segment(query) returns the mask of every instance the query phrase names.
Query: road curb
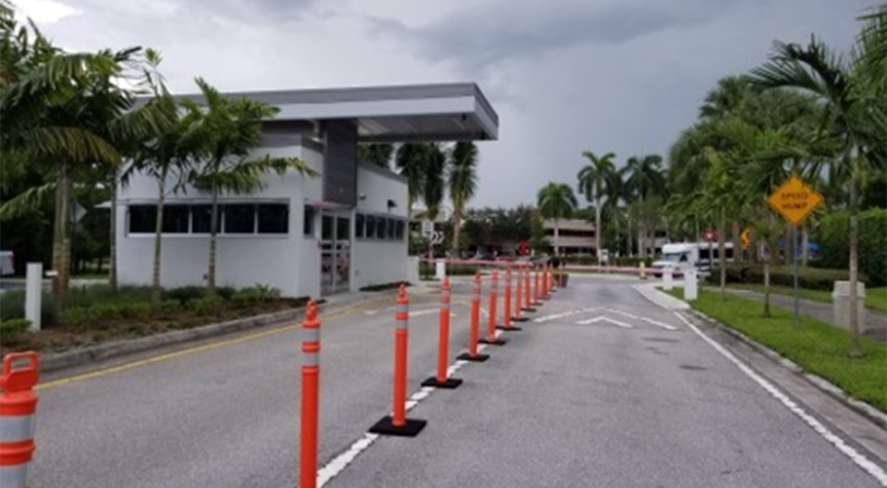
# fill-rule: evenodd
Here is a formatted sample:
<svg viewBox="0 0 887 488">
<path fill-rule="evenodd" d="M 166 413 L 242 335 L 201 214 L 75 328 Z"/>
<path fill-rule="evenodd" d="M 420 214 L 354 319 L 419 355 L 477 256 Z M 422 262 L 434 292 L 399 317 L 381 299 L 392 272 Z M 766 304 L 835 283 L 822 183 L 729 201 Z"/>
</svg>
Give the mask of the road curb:
<svg viewBox="0 0 887 488">
<path fill-rule="evenodd" d="M 295 321 L 304 315 L 304 306 L 298 308 L 202 326 L 191 329 L 169 332 L 137 339 L 116 341 L 53 354 L 42 354 L 40 358 L 40 373 L 48 373 L 89 364 L 101 360 L 123 356 L 224 335 L 249 329 Z M 332 313 L 350 308 L 378 299 L 378 297 L 366 297 L 356 302 L 327 304 L 321 300 L 320 304 L 321 312 Z"/>
<path fill-rule="evenodd" d="M 800 376 L 809 384 L 838 401 L 848 408 L 861 415 L 882 428 L 887 429 L 887 415 L 866 403 L 851 397 L 843 390 L 821 377 L 805 371 L 794 362 L 743 334 L 697 310 L 691 308 L 687 311 L 755 350 L 763 355 L 773 362 L 782 366 Z"/>
</svg>

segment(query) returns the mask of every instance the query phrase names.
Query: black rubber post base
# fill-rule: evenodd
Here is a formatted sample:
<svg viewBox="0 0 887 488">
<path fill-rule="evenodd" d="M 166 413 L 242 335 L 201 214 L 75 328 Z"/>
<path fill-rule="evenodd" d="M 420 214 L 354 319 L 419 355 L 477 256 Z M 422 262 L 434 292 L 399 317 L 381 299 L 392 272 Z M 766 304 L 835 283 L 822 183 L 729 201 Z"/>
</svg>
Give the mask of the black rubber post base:
<svg viewBox="0 0 887 488">
<path fill-rule="evenodd" d="M 482 344 L 491 345 L 497 345 L 499 346 L 504 345 L 508 343 L 508 340 L 506 339 L 501 338 L 497 338 L 493 340 L 489 340 L 485 338 L 484 339 L 480 339 L 479 338 L 478 343 Z"/>
<path fill-rule="evenodd" d="M 463 383 L 463 379 L 453 378 L 448 378 L 442 382 L 438 381 L 437 377 L 434 376 L 427 379 L 421 383 L 421 386 L 426 387 L 433 387 L 445 389 L 455 389 Z"/>
<path fill-rule="evenodd" d="M 525 317 L 512 317 L 511 320 L 513 322 L 520 322 L 520 323 L 529 321 L 529 318 Z"/>
<path fill-rule="evenodd" d="M 525 307 L 527 308 L 522 308 L 522 312 L 533 313 L 537 311 L 535 308 L 529 307 Z"/>
<path fill-rule="evenodd" d="M 503 326 L 497 326 L 496 329 L 508 332 L 509 331 L 520 331 L 524 330 L 520 327 L 514 326 L 507 327 Z"/>
<path fill-rule="evenodd" d="M 466 352 L 456 357 L 457 359 L 462 360 L 473 362 L 483 362 L 489 359 L 489 355 L 479 353 L 472 357 L 468 352 Z"/>
<path fill-rule="evenodd" d="M 398 427 L 393 425 L 391 416 L 386 416 L 370 428 L 368 432 L 383 435 L 407 437 L 415 437 L 421 432 L 426 425 L 428 421 L 415 419 L 405 419 L 405 425 Z"/>
</svg>

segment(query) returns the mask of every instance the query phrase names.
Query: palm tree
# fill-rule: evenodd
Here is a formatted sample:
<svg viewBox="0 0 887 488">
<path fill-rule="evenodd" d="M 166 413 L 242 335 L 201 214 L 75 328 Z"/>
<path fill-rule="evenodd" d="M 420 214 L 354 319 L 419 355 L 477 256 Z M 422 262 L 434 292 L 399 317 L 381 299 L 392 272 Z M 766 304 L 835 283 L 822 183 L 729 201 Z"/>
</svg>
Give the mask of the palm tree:
<svg viewBox="0 0 887 488">
<path fill-rule="evenodd" d="M 408 182 L 408 218 L 412 219 L 412 208 L 414 203 L 422 196 L 424 188 L 426 171 L 428 145 L 420 143 L 403 143 L 398 149 L 395 156 L 395 164 L 401 174 L 407 178 Z"/>
<path fill-rule="evenodd" d="M 222 94 L 199 77 L 196 81 L 204 98 L 205 107 L 192 100 L 183 100 L 182 104 L 188 111 L 187 117 L 193 118 L 182 138 L 193 142 L 196 154 L 204 161 L 189 173 L 187 181 L 197 188 L 210 191 L 212 196 L 210 219 L 210 234 L 208 258 L 207 289 L 209 293 L 214 293 L 216 285 L 216 254 L 218 223 L 218 196 L 223 193 L 245 194 L 257 191 L 265 187 L 264 176 L 272 172 L 281 176 L 292 170 L 302 175 L 313 176 L 317 173 L 300 160 L 293 158 L 252 157 L 252 151 L 259 146 L 261 139 L 262 121 L 272 117 L 279 109 L 261 102 L 244 98 L 231 99 Z"/>
<path fill-rule="evenodd" d="M 388 169 L 390 169 L 391 160 L 394 153 L 394 147 L 392 144 L 382 143 L 362 144 L 358 146 L 358 159 Z"/>
<path fill-rule="evenodd" d="M 858 276 L 858 190 L 863 169 L 876 164 L 875 154 L 883 151 L 883 134 L 887 132 L 887 108 L 884 103 L 887 72 L 884 55 L 887 50 L 887 6 L 881 5 L 863 19 L 864 23 L 852 52 L 849 64 L 838 57 L 823 43 L 814 36 L 806 47 L 796 44 L 775 43 L 769 62 L 751 71 L 755 82 L 764 88 L 791 87 L 812 94 L 825 104 L 828 116 L 820 130 L 838 135 L 842 142 L 842 147 L 836 156 L 850 171 L 850 250 L 849 263 L 850 285 L 850 303 L 856 303 Z M 851 338 L 850 355 L 857 358 L 863 354 L 859 346 L 859 320 L 857 309 L 854 305 L 850 310 Z"/>
<path fill-rule="evenodd" d="M 661 194 L 665 187 L 665 178 L 661 169 L 662 157 L 655 154 L 640 157 L 634 156 L 628 159 L 626 166 L 620 170 L 624 178 L 625 194 L 626 199 L 637 200 L 642 208 L 647 199 L 652 196 Z M 646 222 L 642 221 L 638 223 L 640 230 L 639 243 L 641 259 L 646 257 Z"/>
<path fill-rule="evenodd" d="M 613 160 L 616 156 L 613 152 L 609 152 L 600 157 L 590 151 L 585 151 L 582 155 L 592 163 L 583 168 L 578 174 L 579 186 L 578 190 L 585 195 L 586 201 L 591 202 L 594 198 L 595 206 L 595 247 L 598 263 L 601 264 L 601 239 L 602 229 L 601 225 L 602 201 L 605 196 L 614 194 L 611 189 L 616 172 Z M 609 201 L 610 205 L 615 202 Z"/>
<path fill-rule="evenodd" d="M 426 169 L 423 193 L 423 197 L 426 210 L 426 218 L 431 221 L 435 221 L 439 215 L 441 206 L 443 202 L 446 183 L 446 175 L 447 157 L 443 149 L 439 143 L 430 143 L 426 150 Z"/>
<path fill-rule="evenodd" d="M 539 191 L 537 197 L 537 205 L 543 218 L 550 220 L 554 220 L 555 227 L 554 238 L 554 254 L 559 257 L 559 223 L 560 219 L 569 218 L 578 204 L 571 186 L 565 183 L 550 182 Z"/>
<path fill-rule="evenodd" d="M 477 168 L 478 149 L 473 142 L 457 142 L 450 152 L 449 165 L 447 173 L 447 187 L 453 207 L 453 223 L 454 227 L 452 249 L 454 253 L 458 253 L 460 246 L 460 240 L 463 214 L 467 203 L 474 195 L 478 185 Z"/>
</svg>

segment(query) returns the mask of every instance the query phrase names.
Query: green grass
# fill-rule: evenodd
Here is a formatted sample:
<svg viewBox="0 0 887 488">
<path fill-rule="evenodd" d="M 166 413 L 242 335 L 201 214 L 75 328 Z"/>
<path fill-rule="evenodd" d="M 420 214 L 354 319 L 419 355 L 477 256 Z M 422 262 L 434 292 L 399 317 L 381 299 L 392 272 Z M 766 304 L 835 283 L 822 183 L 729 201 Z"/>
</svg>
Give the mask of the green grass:
<svg viewBox="0 0 887 488">
<path fill-rule="evenodd" d="M 822 377 L 839 387 L 853 397 L 866 402 L 887 413 L 887 345 L 862 337 L 861 344 L 864 355 L 859 359 L 850 359 L 847 354 L 850 340 L 849 332 L 810 318 L 801 316 L 798 330 L 792 328 L 792 312 L 786 309 L 771 306 L 772 318 L 762 318 L 763 304 L 734 295 L 728 295 L 723 299 L 718 292 L 702 290 L 697 301 L 691 302 L 692 307 L 764 345 L 793 361 L 806 371 Z M 677 289 L 668 293 L 682 299 L 682 290 Z"/>
<path fill-rule="evenodd" d="M 867 308 L 887 312 L 887 288 L 875 288 L 866 290 L 865 304 Z M 812 290 L 803 288 L 799 288 L 798 292 L 801 299 L 805 299 L 827 303 L 832 303 L 831 291 L 821 290 Z M 747 290 L 764 293 L 764 287 L 762 284 L 740 283 L 730 283 L 727 288 Z M 793 296 L 794 292 L 792 287 L 773 285 L 770 291 L 775 294 Z"/>
</svg>

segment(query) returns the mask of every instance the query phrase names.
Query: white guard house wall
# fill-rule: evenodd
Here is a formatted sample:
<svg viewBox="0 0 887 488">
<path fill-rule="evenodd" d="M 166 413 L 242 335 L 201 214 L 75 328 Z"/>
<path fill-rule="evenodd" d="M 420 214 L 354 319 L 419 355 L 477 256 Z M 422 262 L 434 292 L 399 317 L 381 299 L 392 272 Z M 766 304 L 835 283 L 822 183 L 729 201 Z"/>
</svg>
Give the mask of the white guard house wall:
<svg viewBox="0 0 887 488">
<path fill-rule="evenodd" d="M 387 223 L 392 221 L 406 227 L 408 190 L 406 178 L 391 171 L 368 163 L 359 162 L 357 175 L 358 201 L 353 220 L 354 236 L 352 248 L 351 290 L 355 291 L 368 286 L 394 283 L 408 280 L 408 233 L 405 229 L 398 240 L 396 231 L 392 239 L 387 229 L 383 239 L 376 232 L 374 237 L 368 235 L 367 230 L 370 220 L 377 222 L 382 219 Z"/>
<path fill-rule="evenodd" d="M 220 195 L 219 204 L 286 204 L 288 209 L 287 232 L 276 234 L 217 233 L 216 286 L 246 287 L 261 284 L 279 288 L 283 297 L 320 296 L 320 254 L 316 241 L 318 224 L 316 214 L 311 226 L 305 226 L 305 201 L 321 200 L 321 176 L 311 177 L 292 171 L 282 176 L 271 174 L 265 177 L 267 187 L 253 195 Z M 117 253 L 118 279 L 121 284 L 146 285 L 151 283 L 154 249 L 154 232 L 130 232 L 131 207 L 140 205 L 156 205 L 158 192 L 156 179 L 145 175 L 137 175 L 118 198 L 117 235 Z M 164 233 L 162 237 L 161 281 L 162 287 L 205 286 L 208 263 L 209 233 L 181 233 Z M 256 151 L 256 155 L 298 157 L 318 172 L 322 170 L 323 154 L 315 148 L 305 147 L 297 137 L 296 142 L 288 146 L 264 147 Z M 210 204 L 210 194 L 188 187 L 184 192 L 166 197 L 165 206 Z M 190 225 L 194 224 L 194 215 L 189 211 Z M 304 229 L 310 229 L 312 235 L 305 235 Z M 170 214 L 164 210 L 164 220 Z"/>
</svg>

